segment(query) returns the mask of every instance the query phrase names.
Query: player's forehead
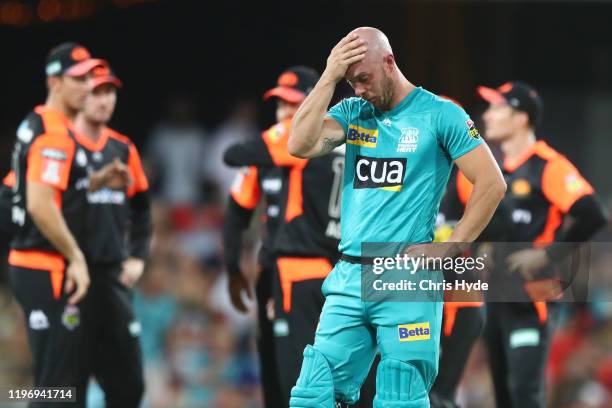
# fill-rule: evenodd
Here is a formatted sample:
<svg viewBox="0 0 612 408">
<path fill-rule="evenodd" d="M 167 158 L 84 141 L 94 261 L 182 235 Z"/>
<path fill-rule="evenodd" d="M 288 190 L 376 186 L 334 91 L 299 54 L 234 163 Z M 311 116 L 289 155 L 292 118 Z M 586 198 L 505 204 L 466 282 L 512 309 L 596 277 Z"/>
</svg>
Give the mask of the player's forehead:
<svg viewBox="0 0 612 408">
<path fill-rule="evenodd" d="M 375 64 L 368 60 L 365 60 L 352 65 L 351 65 L 347 71 L 345 76 L 347 80 L 352 80 L 359 77 L 364 76 L 368 76 L 372 75 L 375 69 Z"/>
</svg>

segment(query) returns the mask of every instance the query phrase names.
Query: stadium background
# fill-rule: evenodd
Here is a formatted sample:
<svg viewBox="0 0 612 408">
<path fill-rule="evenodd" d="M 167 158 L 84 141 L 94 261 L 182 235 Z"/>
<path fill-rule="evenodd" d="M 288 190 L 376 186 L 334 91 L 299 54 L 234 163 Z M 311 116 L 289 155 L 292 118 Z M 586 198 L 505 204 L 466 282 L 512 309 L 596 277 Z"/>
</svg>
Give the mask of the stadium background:
<svg viewBox="0 0 612 408">
<path fill-rule="evenodd" d="M 458 99 L 476 118 L 485 106 L 477 101 L 474 90 L 478 84 L 498 85 L 509 79 L 523 79 L 539 89 L 545 101 L 545 116 L 538 135 L 566 154 L 596 187 L 608 206 L 612 208 L 609 155 L 612 150 L 612 3 L 601 1 L 552 2 L 450 1 L 437 2 L 392 0 L 284 1 L 23 0 L 0 2 L 0 78 L 0 170 L 7 171 L 16 126 L 33 105 L 44 102 L 45 88 L 43 69 L 46 52 L 61 41 L 72 40 L 85 44 L 96 55 L 110 60 L 124 84 L 112 126 L 131 137 L 138 144 L 155 191 L 155 235 L 151 260 L 136 293 L 136 307 L 143 325 L 142 339 L 147 369 L 147 407 L 259 407 L 258 373 L 253 351 L 253 319 L 232 313 L 220 264 L 220 233 L 224 201 L 233 173 L 220 162 L 221 150 L 233 141 L 255 136 L 258 130 L 272 123 L 274 107 L 261 101 L 261 93 L 273 84 L 281 69 L 299 63 L 323 69 L 330 48 L 351 29 L 364 24 L 379 27 L 388 34 L 400 67 L 412 82 Z M 551 406 L 569 408 L 603 407 L 612 402 L 612 302 L 574 306 L 567 314 L 552 351 L 549 379 L 553 388 Z M 23 385 L 29 382 L 29 357 L 21 313 L 10 296 L 4 269 L 0 274 L 0 386 Z M 492 407 L 486 360 L 479 345 L 472 358 L 460 395 L 469 407 Z M 201 150 L 198 160 L 176 160 L 184 151 Z M 609 228 L 597 239 L 610 241 Z M 351 93 L 344 84 L 339 94 Z"/>
</svg>

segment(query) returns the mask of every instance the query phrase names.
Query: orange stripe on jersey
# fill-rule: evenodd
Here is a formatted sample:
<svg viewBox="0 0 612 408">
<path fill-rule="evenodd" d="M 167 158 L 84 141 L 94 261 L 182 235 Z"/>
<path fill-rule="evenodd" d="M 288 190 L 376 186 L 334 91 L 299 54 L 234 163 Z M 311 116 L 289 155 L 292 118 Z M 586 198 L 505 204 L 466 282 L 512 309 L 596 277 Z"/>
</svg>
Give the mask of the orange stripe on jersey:
<svg viewBox="0 0 612 408">
<path fill-rule="evenodd" d="M 128 197 L 132 197 L 134 194 L 142 192 L 147 191 L 149 187 L 148 181 L 143 169 L 139 154 L 134 144 L 130 144 L 129 148 L 128 167 L 132 177 L 133 182 L 129 187 L 127 193 Z"/>
<path fill-rule="evenodd" d="M 564 157 L 560 155 L 556 158 L 549 161 L 544 168 L 542 176 L 542 191 L 546 198 L 563 213 L 567 213 L 574 203 L 584 196 L 593 194 L 595 189 L 587 182 L 573 165 Z"/>
<path fill-rule="evenodd" d="M 248 209 L 254 209 L 260 200 L 261 194 L 258 183 L 258 172 L 256 166 L 249 166 L 251 167 L 241 169 L 234 180 L 230 193 L 233 199 L 242 207 Z"/>
<path fill-rule="evenodd" d="M 34 110 L 40 116 L 43 123 L 44 130 L 45 134 L 59 135 L 64 136 L 68 136 L 68 129 L 71 125 L 71 124 L 67 117 L 61 112 L 57 110 L 43 106 L 37 106 Z"/>
<path fill-rule="evenodd" d="M 295 218 L 303 214 L 303 184 L 302 180 L 303 176 L 303 170 L 307 163 L 307 160 L 305 160 L 297 166 L 292 167 L 289 173 L 288 199 L 287 203 L 287 207 L 285 215 L 285 219 L 288 223 Z"/>
<path fill-rule="evenodd" d="M 473 189 L 473 185 L 461 171 L 457 171 L 456 186 L 458 197 L 461 203 L 465 206 L 468 201 Z"/>
<path fill-rule="evenodd" d="M 479 302 L 450 302 L 450 303 L 445 300 L 444 307 L 444 322 L 443 333 L 447 338 L 451 335 L 456 321 L 456 317 L 459 309 L 469 307 L 480 307 L 485 303 L 481 301 Z"/>
<path fill-rule="evenodd" d="M 293 283 L 313 279 L 325 279 L 333 267 L 327 258 L 303 258 L 281 257 L 277 259 L 277 265 L 281 284 L 283 303 L 283 310 L 287 313 L 291 312 L 292 300 L 292 289 Z"/>
<path fill-rule="evenodd" d="M 275 165 L 278 166 L 291 166 L 298 165 L 307 160 L 295 157 L 289 154 L 287 147 L 288 140 L 291 127 L 291 120 L 285 120 L 271 127 L 262 134 L 262 138 L 265 143 Z"/>
<path fill-rule="evenodd" d="M 545 323 L 547 320 L 547 306 L 546 302 L 542 301 L 535 301 L 534 304 L 539 320 L 541 324 Z"/>
<path fill-rule="evenodd" d="M 555 237 L 555 233 L 562 223 L 562 214 L 560 210 L 556 207 L 551 205 L 549 208 L 546 221 L 544 228 L 542 232 L 539 236 L 535 238 L 534 243 L 535 246 L 544 246 L 553 242 Z"/>
<path fill-rule="evenodd" d="M 65 265 L 65 261 L 63 257 L 56 253 L 45 252 L 36 250 L 18 250 L 12 249 L 9 254 L 8 264 L 16 267 L 39 270 L 49 271 L 54 299 L 59 299 L 61 295 L 61 291 L 64 275 Z"/>
<path fill-rule="evenodd" d="M 13 170 L 10 170 L 6 176 L 4 177 L 3 181 L 2 181 L 4 185 L 11 188 L 14 186 L 15 182 L 15 174 Z"/>
<path fill-rule="evenodd" d="M 106 134 L 107 132 L 107 137 L 109 137 L 117 140 L 127 145 L 129 145 L 133 144 L 133 143 L 130 138 L 110 128 L 104 128 Z"/>
</svg>

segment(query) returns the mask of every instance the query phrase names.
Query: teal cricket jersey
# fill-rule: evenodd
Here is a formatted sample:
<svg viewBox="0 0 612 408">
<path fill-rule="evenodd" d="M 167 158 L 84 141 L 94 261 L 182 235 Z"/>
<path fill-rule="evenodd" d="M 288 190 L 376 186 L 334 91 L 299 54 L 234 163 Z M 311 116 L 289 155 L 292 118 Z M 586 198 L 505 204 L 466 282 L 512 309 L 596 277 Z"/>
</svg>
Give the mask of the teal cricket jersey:
<svg viewBox="0 0 612 408">
<path fill-rule="evenodd" d="M 483 143 L 473 122 L 461 107 L 418 87 L 390 111 L 380 111 L 370 103 L 360 98 L 344 99 L 330 109 L 327 115 L 341 124 L 345 131 L 346 153 L 342 202 L 340 252 L 353 256 L 360 256 L 362 242 L 390 243 L 395 242 L 411 243 L 432 242 L 435 223 L 441 198 L 447 184 L 453 161 Z"/>
</svg>

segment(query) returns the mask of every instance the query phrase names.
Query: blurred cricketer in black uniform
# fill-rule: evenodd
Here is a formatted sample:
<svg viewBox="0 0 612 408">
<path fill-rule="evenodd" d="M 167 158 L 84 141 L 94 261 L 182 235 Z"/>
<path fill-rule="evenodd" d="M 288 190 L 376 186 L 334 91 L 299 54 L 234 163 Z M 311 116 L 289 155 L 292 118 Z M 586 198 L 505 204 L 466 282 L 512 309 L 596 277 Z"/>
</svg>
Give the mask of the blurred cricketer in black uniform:
<svg viewBox="0 0 612 408">
<path fill-rule="evenodd" d="M 152 230 L 147 179 L 143 171 L 138 151 L 129 138 L 107 127 L 115 108 L 118 90 L 123 85 L 107 65 L 93 69 L 92 91 L 88 94 L 84 109 L 76 116 L 75 127 L 90 172 L 87 199 L 88 206 L 87 219 L 88 237 L 82 246 L 89 264 L 92 278 L 91 295 L 96 308 L 105 312 L 96 316 L 92 328 L 96 339 L 93 345 L 92 371 L 105 394 L 107 406 L 128 407 L 137 407 L 144 391 L 143 370 L 139 340 L 140 326 L 134 315 L 132 304 L 132 288 L 143 272 Z M 122 176 L 125 167 L 129 179 L 126 185 Z"/>
<path fill-rule="evenodd" d="M 578 243 L 588 241 L 606 222 L 606 215 L 591 186 L 568 159 L 540 140 L 536 140 L 535 129 L 542 115 L 542 101 L 536 90 L 520 81 L 506 83 L 496 89 L 479 86 L 478 94 L 490 104 L 484 115 L 485 135 L 490 142 L 499 143 L 504 156 L 502 168 L 508 190 L 502 203 L 509 214 L 508 242 L 530 243 L 526 248 L 512 253 L 500 262 L 495 262 L 493 273 L 498 277 L 515 276 L 524 282 L 521 286 L 534 302 L 488 302 L 485 332 L 494 384 L 497 406 L 504 408 L 541 408 L 546 406 L 545 389 L 545 369 L 553 333 L 555 304 L 546 302 L 546 298 L 540 297 L 532 289 L 552 281 L 550 273 L 556 263 L 568 255 L 567 246 L 549 245 L 555 242 Z M 568 226 L 562 222 L 567 218 L 572 219 Z M 490 285 L 500 285 L 496 277 Z"/>
<path fill-rule="evenodd" d="M 265 92 L 264 99 L 276 98 L 278 104 L 277 115 L 278 123 L 263 133 L 261 138 L 232 146 L 224 154 L 224 161 L 231 166 L 252 166 L 264 174 L 275 173 L 278 181 L 270 182 L 264 179 L 260 184 L 264 192 L 273 187 L 278 188 L 279 212 L 274 214 L 278 217 L 274 236 L 268 236 L 272 274 L 271 278 L 274 313 L 273 329 L 278 378 L 282 394 L 281 406 L 288 407 L 291 388 L 299 376 L 302 349 L 312 341 L 324 299 L 321 290 L 322 283 L 338 257 L 339 220 L 344 159 L 341 149 L 329 156 L 309 160 L 296 158 L 288 154 L 287 143 L 293 115 L 318 78 L 318 74 L 309 67 L 291 67 L 280 75 L 277 87 Z M 373 393 L 364 392 L 364 398 L 372 397 Z"/>
<path fill-rule="evenodd" d="M 80 337 L 71 330 L 78 317 L 75 306 L 86 295 L 90 282 L 89 274 L 84 255 L 77 241 L 79 225 L 84 215 L 76 185 L 77 173 L 71 167 L 74 156 L 74 134 L 70 122 L 83 107 L 90 85 L 89 73 L 101 61 L 92 59 L 88 51 L 78 44 L 64 43 L 51 50 L 47 58 L 46 70 L 48 94 L 45 104 L 36 106 L 19 125 L 11 162 L 12 183 L 10 215 L 15 230 L 9 255 L 9 275 L 14 294 L 24 311 L 34 366 L 34 386 L 77 386 L 77 400 L 82 406 L 86 381 L 79 382 L 81 375 L 79 367 L 75 367 L 75 353 Z"/>
<path fill-rule="evenodd" d="M 223 234 L 225 263 L 229 276 L 229 291 L 233 305 L 242 312 L 248 310 L 241 297 L 245 291 L 252 299 L 250 283 L 241 269 L 242 233 L 248 228 L 256 208 L 260 201 L 264 203 L 264 215 L 265 225 L 261 247 L 258 257 L 258 275 L 255 287 L 258 311 L 258 334 L 257 339 L 265 406 L 274 408 L 287 406 L 280 388 L 281 381 L 277 366 L 272 316 L 273 312 L 272 292 L 276 260 L 273 248 L 279 227 L 282 222 L 286 205 L 288 180 L 285 169 L 269 165 L 265 166 L 245 165 L 243 156 L 232 159 L 234 149 L 230 148 L 225 155 L 227 165 L 244 166 L 240 171 L 231 189 L 229 202 L 225 213 Z M 262 137 L 270 141 L 278 141 L 307 92 L 316 82 L 316 73 L 309 69 L 296 67 L 297 71 L 289 71 L 279 77 L 278 88 L 283 90 L 283 97 L 266 93 L 264 99 L 274 96 L 278 98 L 276 113 L 277 124 L 264 132 Z"/>
<path fill-rule="evenodd" d="M 34 385 L 38 387 L 76 387 L 76 403 L 69 406 L 84 406 L 86 386 L 91 373 L 94 356 L 98 359 L 103 355 L 94 347 L 102 336 L 94 331 L 95 323 L 108 320 L 113 311 L 95 303 L 98 297 L 91 288 L 89 271 L 97 272 L 90 262 L 90 243 L 106 234 L 91 226 L 87 190 L 92 169 L 88 165 L 83 143 L 84 137 L 78 135 L 71 122 L 83 108 L 92 84 L 91 71 L 105 62 L 90 58 L 88 50 L 78 44 L 64 43 L 51 50 L 47 59 L 46 71 L 49 93 L 45 105 L 37 106 L 18 127 L 11 168 L 14 175 L 12 194 L 11 221 L 17 225 L 9 253 L 10 279 L 16 297 L 24 311 L 34 363 Z M 107 394 L 107 406 L 134 406 L 129 399 L 133 392 L 129 390 L 128 395 Z M 120 166 L 109 170 L 112 181 L 127 186 L 129 177 L 128 167 Z M 115 351 L 112 355 L 113 360 L 127 358 Z M 61 403 L 45 403 L 39 405 L 49 407 L 66 405 Z M 98 276 L 92 280 L 97 290 Z M 113 260 L 108 258 L 109 268 Z"/>
</svg>

